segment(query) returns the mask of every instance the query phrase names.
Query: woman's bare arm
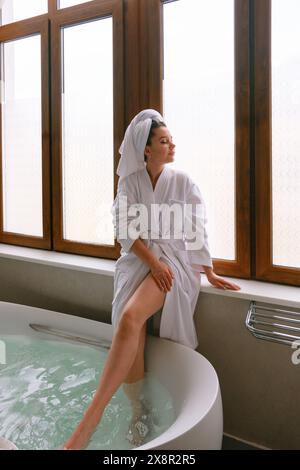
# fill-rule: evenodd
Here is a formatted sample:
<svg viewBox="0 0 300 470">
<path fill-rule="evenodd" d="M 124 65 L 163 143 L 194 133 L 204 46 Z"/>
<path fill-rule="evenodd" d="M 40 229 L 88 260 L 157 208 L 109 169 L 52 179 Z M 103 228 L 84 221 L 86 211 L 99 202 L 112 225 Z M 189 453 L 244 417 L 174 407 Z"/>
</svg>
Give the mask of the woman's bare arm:
<svg viewBox="0 0 300 470">
<path fill-rule="evenodd" d="M 225 289 L 236 290 L 240 290 L 240 286 L 227 280 L 220 277 L 214 273 L 213 268 L 212 268 L 208 266 L 203 266 L 206 275 L 209 282 L 214 286 L 218 288 Z"/>
<path fill-rule="evenodd" d="M 149 267 L 150 268 L 158 262 L 160 261 L 158 259 L 139 237 L 133 244 L 131 247 L 131 251 L 135 253 L 142 261 L 146 263 Z"/>
</svg>

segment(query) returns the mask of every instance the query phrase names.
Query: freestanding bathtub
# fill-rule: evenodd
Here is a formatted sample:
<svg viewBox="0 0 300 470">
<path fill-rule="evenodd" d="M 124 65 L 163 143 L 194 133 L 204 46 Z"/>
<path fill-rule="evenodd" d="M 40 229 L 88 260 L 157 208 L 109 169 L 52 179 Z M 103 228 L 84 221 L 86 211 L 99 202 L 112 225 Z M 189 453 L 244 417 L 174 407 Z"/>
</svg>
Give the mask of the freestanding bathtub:
<svg viewBox="0 0 300 470">
<path fill-rule="evenodd" d="M 223 432 L 223 419 L 221 395 L 217 374 L 211 364 L 200 354 L 182 345 L 160 338 L 147 336 L 147 370 L 151 371 L 172 396 L 176 419 L 170 427 L 158 437 L 137 448 L 140 450 L 159 449 L 186 450 L 216 450 L 221 449 Z M 70 333 L 75 336 L 110 342 L 112 338 L 112 326 L 108 324 L 34 307 L 4 302 L 0 302 L 0 328 L 1 334 L 21 334 L 49 339 L 48 334 L 34 331 L 29 325 L 36 324 Z"/>
</svg>

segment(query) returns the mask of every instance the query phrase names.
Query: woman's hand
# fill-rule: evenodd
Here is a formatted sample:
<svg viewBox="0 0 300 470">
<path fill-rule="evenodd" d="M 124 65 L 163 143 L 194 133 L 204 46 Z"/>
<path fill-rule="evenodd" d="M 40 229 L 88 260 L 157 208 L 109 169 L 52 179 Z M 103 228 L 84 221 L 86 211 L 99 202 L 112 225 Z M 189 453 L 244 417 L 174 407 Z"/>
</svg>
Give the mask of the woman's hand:
<svg viewBox="0 0 300 470">
<path fill-rule="evenodd" d="M 174 278 L 174 275 L 172 271 L 167 264 L 159 260 L 158 259 L 155 263 L 151 264 L 150 269 L 152 275 L 155 281 L 158 286 L 162 291 L 166 292 L 170 291 L 172 286 L 172 282 Z"/>
<path fill-rule="evenodd" d="M 209 273 L 211 274 L 207 274 L 207 278 L 210 283 L 214 286 L 221 289 L 238 290 L 242 289 L 236 284 L 230 282 L 220 277 L 213 272 Z"/>
</svg>

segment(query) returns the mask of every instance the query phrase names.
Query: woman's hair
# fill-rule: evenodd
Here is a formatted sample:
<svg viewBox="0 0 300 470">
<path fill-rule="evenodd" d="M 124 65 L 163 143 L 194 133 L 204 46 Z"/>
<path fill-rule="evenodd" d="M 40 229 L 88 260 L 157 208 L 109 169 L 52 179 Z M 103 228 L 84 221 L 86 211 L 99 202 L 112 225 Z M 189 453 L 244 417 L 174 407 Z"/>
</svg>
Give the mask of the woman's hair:
<svg viewBox="0 0 300 470">
<path fill-rule="evenodd" d="M 162 127 L 167 127 L 165 123 L 162 121 L 158 121 L 158 122 L 152 119 L 152 123 L 150 129 L 147 142 L 146 141 L 146 145 L 151 145 L 152 141 L 152 137 L 154 136 L 154 129 L 156 129 Z M 144 160 L 147 161 L 147 157 L 144 153 Z"/>
</svg>

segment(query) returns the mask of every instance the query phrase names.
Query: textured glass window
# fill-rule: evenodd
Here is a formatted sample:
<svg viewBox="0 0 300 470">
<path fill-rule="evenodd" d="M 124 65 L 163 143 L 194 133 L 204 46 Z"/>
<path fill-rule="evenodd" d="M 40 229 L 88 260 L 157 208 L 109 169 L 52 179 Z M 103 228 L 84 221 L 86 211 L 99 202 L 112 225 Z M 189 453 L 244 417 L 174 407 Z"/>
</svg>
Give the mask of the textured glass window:
<svg viewBox="0 0 300 470">
<path fill-rule="evenodd" d="M 300 134 L 299 130 L 300 118 L 300 31 L 299 27 L 300 11 L 300 0 L 272 0 L 272 186 L 273 208 L 273 264 L 300 268 Z"/>
<path fill-rule="evenodd" d="M 114 173 L 113 160 L 113 68 L 112 17 L 62 28 L 61 35 L 63 56 L 62 61 L 62 81 L 63 85 L 62 96 L 62 159 L 63 181 L 63 238 L 84 243 L 105 244 L 114 245 L 114 234 L 110 208 L 113 202 L 114 191 L 113 178 Z"/>
<path fill-rule="evenodd" d="M 90 0 L 57 0 L 57 8 L 59 9 L 68 7 L 80 4 L 85 3 Z"/>
<path fill-rule="evenodd" d="M 2 90 L 1 104 L 2 108 L 2 160 L 3 208 L 3 217 L 4 231 L 34 236 L 43 236 L 42 213 L 42 141 L 41 118 L 41 44 L 40 35 L 34 35 L 29 37 L 7 42 L 1 44 L 1 68 Z"/>
<path fill-rule="evenodd" d="M 0 0 L 1 25 L 3 25 L 25 19 L 44 14 L 48 12 L 48 0 Z"/>
<path fill-rule="evenodd" d="M 209 243 L 212 257 L 230 260 L 235 260 L 235 123 L 234 100 L 234 0 L 181 0 L 165 4 L 163 8 L 164 53 L 163 107 L 165 120 L 176 145 L 175 162 L 171 165 L 187 172 L 199 186 L 205 200 L 207 210 Z"/>
</svg>

